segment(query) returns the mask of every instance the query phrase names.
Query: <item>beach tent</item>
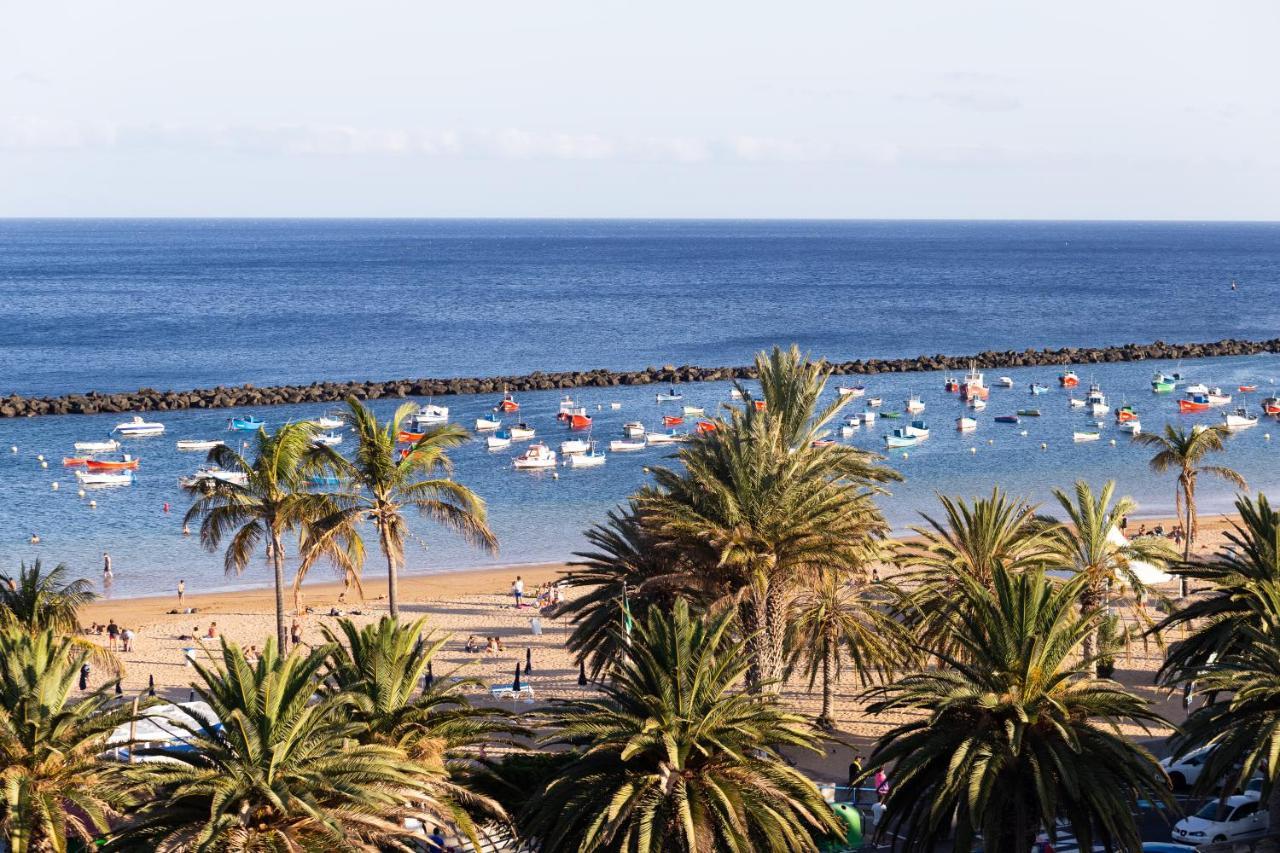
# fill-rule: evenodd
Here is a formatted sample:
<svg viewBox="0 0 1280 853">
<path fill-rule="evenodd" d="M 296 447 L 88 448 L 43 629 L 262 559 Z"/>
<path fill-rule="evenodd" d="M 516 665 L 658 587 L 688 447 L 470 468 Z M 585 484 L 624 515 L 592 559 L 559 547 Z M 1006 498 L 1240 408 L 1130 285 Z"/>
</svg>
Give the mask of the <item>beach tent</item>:
<svg viewBox="0 0 1280 853">
<path fill-rule="evenodd" d="M 1172 580 L 1172 575 L 1145 561 L 1131 560 L 1130 565 L 1134 573 L 1145 585 L 1150 586 L 1164 583 Z M 1117 528 L 1113 527 L 1108 536 L 1108 542 L 1117 545 L 1126 545 L 1130 542 Z"/>
<path fill-rule="evenodd" d="M 202 700 L 188 703 L 158 705 L 143 711 L 133 727 L 133 739 L 144 746 L 178 748 L 185 746 L 191 737 L 191 729 L 198 730 L 205 724 L 201 720 L 208 720 L 214 723 L 215 729 L 221 729 L 221 724 L 210 706 Z M 107 740 L 108 744 L 118 745 L 127 744 L 130 740 L 130 724 L 126 723 L 116 728 Z M 128 747 L 118 746 L 115 751 L 116 756 L 122 760 L 127 760 L 129 753 Z M 157 761 L 157 756 L 136 756 L 137 761 Z"/>
</svg>

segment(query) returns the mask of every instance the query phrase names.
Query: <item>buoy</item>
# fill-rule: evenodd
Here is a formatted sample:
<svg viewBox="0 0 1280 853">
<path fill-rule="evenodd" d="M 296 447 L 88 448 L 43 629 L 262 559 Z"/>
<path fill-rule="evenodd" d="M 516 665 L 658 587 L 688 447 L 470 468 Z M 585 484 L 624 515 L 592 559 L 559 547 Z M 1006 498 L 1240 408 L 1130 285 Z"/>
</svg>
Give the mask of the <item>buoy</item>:
<svg viewBox="0 0 1280 853">
<path fill-rule="evenodd" d="M 52 490 L 58 490 L 59 488 L 59 484 L 57 481 L 53 481 L 51 485 Z"/>
<path fill-rule="evenodd" d="M 553 472 L 552 476 L 553 480 L 558 480 L 559 476 L 558 472 Z"/>
<path fill-rule="evenodd" d="M 18 448 L 16 445 L 12 446 L 11 447 L 11 452 L 15 454 L 18 453 Z"/>
<path fill-rule="evenodd" d="M 642 470 L 646 474 L 650 472 L 650 470 L 648 466 L 644 466 L 643 465 Z"/>
<path fill-rule="evenodd" d="M 46 469 L 48 468 L 48 462 L 46 461 L 41 461 L 40 466 L 41 464 L 41 468 Z"/>
<path fill-rule="evenodd" d="M 44 458 L 43 454 L 38 454 L 37 456 L 37 460 L 43 462 Z"/>
<path fill-rule="evenodd" d="M 901 454 L 903 459 L 907 459 L 909 458 L 909 454 L 905 451 Z"/>
<path fill-rule="evenodd" d="M 977 450 L 976 451 L 976 447 L 971 447 L 970 450 L 971 454 L 976 454 Z"/>
<path fill-rule="evenodd" d="M 1268 442 L 1271 438 L 1271 437 L 1270 433 L 1264 433 L 1264 440 L 1268 440 Z"/>
<path fill-rule="evenodd" d="M 97 504 L 96 505 L 96 500 L 90 500 L 88 504 L 90 508 L 96 508 Z"/>
<path fill-rule="evenodd" d="M 1019 435 L 1025 437 L 1029 435 L 1029 433 L 1027 430 L 1023 430 L 1019 432 Z"/>
<path fill-rule="evenodd" d="M 988 443 L 989 445 L 993 445 L 994 443 L 994 439 L 988 439 Z"/>
<path fill-rule="evenodd" d="M 1115 439 L 1111 439 L 1109 443 L 1110 443 L 1111 446 L 1116 446 L 1116 441 Z"/>
<path fill-rule="evenodd" d="M 79 489 L 77 494 L 79 498 L 84 498 L 86 493 L 84 489 Z"/>
<path fill-rule="evenodd" d="M 1040 446 L 1041 451 L 1042 450 L 1047 450 L 1047 443 L 1042 442 Z"/>
</svg>

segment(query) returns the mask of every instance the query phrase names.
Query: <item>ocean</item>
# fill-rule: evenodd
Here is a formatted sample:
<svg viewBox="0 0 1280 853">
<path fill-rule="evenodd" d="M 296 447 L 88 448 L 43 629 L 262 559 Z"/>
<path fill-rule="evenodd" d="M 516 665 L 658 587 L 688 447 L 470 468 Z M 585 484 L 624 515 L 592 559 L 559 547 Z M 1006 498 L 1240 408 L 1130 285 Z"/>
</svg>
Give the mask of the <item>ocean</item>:
<svg viewBox="0 0 1280 853">
<path fill-rule="evenodd" d="M 814 355 L 840 359 L 1049 347 L 1273 337 L 1280 328 L 1280 225 L 1183 223 L 212 220 L 0 220 L 0 395 L 306 382 L 323 379 L 477 376 L 566 369 L 745 364 L 761 347 L 795 342 Z M 265 561 L 239 577 L 224 577 L 221 559 L 180 534 L 185 499 L 175 482 L 202 460 L 174 449 L 178 437 L 226 438 L 227 411 L 162 413 L 166 436 L 133 442 L 129 450 L 144 461 L 134 486 L 78 494 L 73 474 L 60 466 L 73 441 L 106 436 L 120 416 L 78 416 L 0 421 L 0 568 L 39 556 L 97 578 L 103 549 L 115 558 L 114 596 L 169 592 L 181 575 L 192 591 L 270 583 Z M 983 493 L 996 484 L 1039 501 L 1081 476 L 1098 483 L 1111 476 L 1152 515 L 1172 510 L 1173 484 L 1147 470 L 1146 456 L 1106 418 L 1101 442 L 1074 445 L 1071 433 L 1089 425 L 1057 387 L 1054 369 L 1008 370 L 1016 389 L 996 392 L 976 434 L 954 433 L 960 407 L 935 373 L 867 377 L 870 392 L 898 410 L 908 394 L 921 394 L 933 433 L 928 442 L 890 460 L 907 478 L 882 504 L 899 530 L 933 508 L 935 492 Z M 582 546 L 581 531 L 645 480 L 645 467 L 664 463 L 665 450 L 611 455 L 605 468 L 548 475 L 512 471 L 510 454 L 472 443 L 457 453 L 458 475 L 488 500 L 502 551 L 486 557 L 422 523 L 409 556 L 412 572 L 563 559 Z M 1171 399 L 1150 394 L 1152 362 L 1082 368 L 1112 399 L 1137 406 L 1148 432 L 1180 417 Z M 574 397 L 597 414 L 594 435 L 601 443 L 617 437 L 626 419 L 660 424 L 652 388 L 575 390 Z M 1258 487 L 1275 487 L 1280 424 L 1271 421 L 1233 437 L 1223 458 Z M 1273 394 L 1280 357 L 1260 356 L 1181 364 L 1191 378 L 1229 388 L 1252 383 Z M 555 447 L 564 432 L 554 420 L 559 394 L 525 394 L 522 414 Z M 466 426 L 496 401 L 473 396 L 439 400 Z M 712 408 L 729 400 L 727 385 L 687 385 L 685 402 Z M 320 414 L 327 406 L 258 409 L 269 424 Z M 1213 512 L 1229 509 L 1232 492 L 1210 481 L 1202 484 L 1202 505 Z M 1015 427 L 992 423 L 992 416 L 1032 405 L 1044 413 Z M 849 440 L 883 450 L 886 420 Z M 1031 380 L 1056 386 L 1033 400 L 1025 391 Z"/>
</svg>

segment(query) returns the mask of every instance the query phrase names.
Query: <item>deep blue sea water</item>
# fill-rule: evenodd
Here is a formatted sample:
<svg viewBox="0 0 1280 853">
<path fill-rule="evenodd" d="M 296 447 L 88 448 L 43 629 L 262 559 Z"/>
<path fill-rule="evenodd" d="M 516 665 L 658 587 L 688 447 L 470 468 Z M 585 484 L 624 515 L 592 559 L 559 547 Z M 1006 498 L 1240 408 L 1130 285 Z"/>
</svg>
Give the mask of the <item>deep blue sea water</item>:
<svg viewBox="0 0 1280 853">
<path fill-rule="evenodd" d="M 1270 337 L 1280 332 L 1280 226 L 1270 224 L 482 221 L 155 221 L 0 221 L 0 394 L 302 382 L 320 379 L 479 375 L 597 367 L 628 369 L 667 363 L 742 364 L 763 346 L 794 341 L 815 354 L 837 359 L 1032 347 Z M 0 422 L 0 565 L 40 555 L 96 575 L 104 547 L 116 558 L 116 596 L 168 592 L 181 575 L 191 590 L 268 582 L 266 563 L 240 578 L 223 578 L 221 560 L 180 535 L 181 496 L 175 481 L 201 460 L 173 449 L 177 437 L 224 437 L 227 412 L 166 413 L 167 435 L 135 443 L 143 465 L 136 485 L 77 496 L 73 477 L 59 465 L 74 441 L 105 435 L 120 417 L 69 417 Z M 900 528 L 932 504 L 934 491 L 976 493 L 997 484 L 1044 501 L 1050 486 L 1114 477 L 1153 514 L 1170 510 L 1173 484 L 1148 472 L 1145 455 L 1107 421 L 1102 442 L 1075 446 L 1070 434 L 1087 423 L 1058 390 L 1031 402 L 1024 388 L 1033 379 L 1052 382 L 1055 370 L 1010 371 L 1018 389 L 995 393 L 977 434 L 959 437 L 951 427 L 960 407 L 932 373 L 873 377 L 867 383 L 893 407 L 911 393 L 923 394 L 935 435 L 896 464 L 908 478 L 883 505 Z M 509 453 L 490 454 L 476 443 L 458 452 L 458 475 L 488 499 L 503 551 L 485 558 L 424 525 L 410 560 L 413 571 L 564 558 L 581 544 L 580 531 L 642 482 L 661 451 L 611 457 L 604 470 L 562 472 L 560 478 L 511 471 Z M 1175 417 L 1172 400 L 1149 394 L 1151 363 L 1084 370 L 1116 401 L 1138 405 L 1148 431 Z M 1264 488 L 1280 482 L 1280 424 L 1270 422 L 1233 438 L 1224 461 Z M 595 436 L 613 439 L 625 419 L 659 420 L 651 389 L 584 389 L 575 395 L 598 414 Z M 1258 383 L 1266 393 L 1280 376 L 1280 358 L 1266 356 L 1183 364 L 1183 370 L 1211 384 Z M 559 442 L 555 394 L 526 394 L 524 412 L 542 434 Z M 1040 406 L 1045 417 L 1014 427 L 993 424 L 990 417 L 1029 405 Z M 726 385 L 689 386 L 687 402 L 711 406 L 727 401 Z M 462 398 L 444 401 L 467 426 L 494 400 Z M 324 406 L 260 409 L 269 423 L 320 413 Z M 1206 482 L 1202 502 L 1213 511 L 1229 506 L 1230 492 Z M 884 422 L 851 440 L 881 448 Z"/>
</svg>

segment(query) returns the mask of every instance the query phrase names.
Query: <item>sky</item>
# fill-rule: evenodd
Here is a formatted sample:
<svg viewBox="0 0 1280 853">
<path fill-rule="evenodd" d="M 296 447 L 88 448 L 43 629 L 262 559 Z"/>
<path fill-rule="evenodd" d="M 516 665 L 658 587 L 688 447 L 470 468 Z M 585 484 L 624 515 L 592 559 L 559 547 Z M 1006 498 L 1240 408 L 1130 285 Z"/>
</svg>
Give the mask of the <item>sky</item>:
<svg viewBox="0 0 1280 853">
<path fill-rule="evenodd" d="M 229 0 L 202 4 L 131 0 L 119 3 L 10 0 L 0 18 L 0 216 L 702 217 L 1166 219 L 1280 219 L 1280 51 L 1273 48 L 1280 7 L 1274 0 L 1049 2 L 978 0 L 815 0 L 791 3 L 707 0 L 493 2 Z"/>
</svg>

